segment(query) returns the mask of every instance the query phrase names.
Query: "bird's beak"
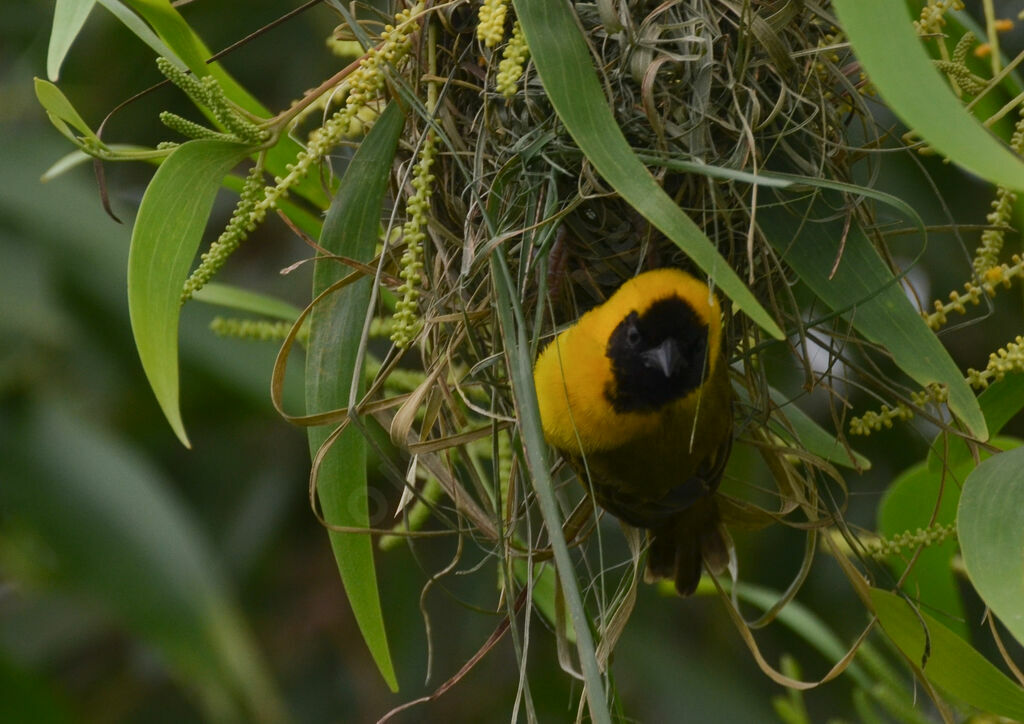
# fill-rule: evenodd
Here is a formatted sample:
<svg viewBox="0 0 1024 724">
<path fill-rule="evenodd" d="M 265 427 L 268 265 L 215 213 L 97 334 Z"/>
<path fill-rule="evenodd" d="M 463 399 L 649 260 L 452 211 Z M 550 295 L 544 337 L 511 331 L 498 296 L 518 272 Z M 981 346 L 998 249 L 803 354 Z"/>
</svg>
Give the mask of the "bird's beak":
<svg viewBox="0 0 1024 724">
<path fill-rule="evenodd" d="M 658 346 L 643 352 L 641 356 L 646 367 L 658 369 L 664 374 L 666 378 L 671 377 L 679 368 L 682 358 L 678 344 L 674 338 L 668 338 Z"/>
</svg>

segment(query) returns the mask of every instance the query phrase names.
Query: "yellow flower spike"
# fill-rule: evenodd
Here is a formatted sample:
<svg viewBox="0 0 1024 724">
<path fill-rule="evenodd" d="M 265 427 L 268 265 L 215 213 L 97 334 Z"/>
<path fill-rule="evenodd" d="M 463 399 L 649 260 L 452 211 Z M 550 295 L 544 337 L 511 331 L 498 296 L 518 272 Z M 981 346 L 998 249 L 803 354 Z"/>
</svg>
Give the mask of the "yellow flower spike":
<svg viewBox="0 0 1024 724">
<path fill-rule="evenodd" d="M 324 125 L 311 133 L 306 147 L 298 156 L 288 174 L 266 190 L 264 199 L 259 203 L 253 213 L 254 222 L 259 223 L 281 198 L 287 195 L 288 190 L 306 176 L 313 164 L 317 163 L 346 136 L 359 112 L 377 99 L 384 86 L 385 75 L 382 69 L 382 63 L 398 64 L 406 58 L 411 48 L 413 32 L 419 29 L 419 23 L 413 21 L 424 12 L 425 3 L 421 0 L 411 7 L 396 14 L 394 26 L 385 26 L 381 44 L 368 52 L 365 59 L 349 78 L 349 91 L 343 107 L 332 115 Z"/>
<path fill-rule="evenodd" d="M 880 537 L 865 543 L 865 553 L 872 558 L 879 559 L 898 554 L 908 547 L 927 546 L 942 543 L 948 539 L 957 537 L 956 522 L 945 525 L 937 524 L 926 529 L 918 528 L 915 532 L 907 531 L 885 539 Z"/>
<path fill-rule="evenodd" d="M 207 251 L 201 255 L 200 263 L 184 283 L 180 303 L 184 304 L 216 274 L 226 262 L 228 258 L 240 245 L 256 226 L 252 221 L 252 214 L 263 189 L 263 162 L 262 157 L 249 172 L 241 191 L 240 196 L 231 218 L 225 228 Z"/>
<path fill-rule="evenodd" d="M 966 31 L 957 42 L 953 52 L 951 60 L 958 65 L 962 65 L 966 63 L 967 55 L 971 48 L 977 41 L 976 37 L 971 31 Z"/>
<path fill-rule="evenodd" d="M 262 320 L 227 318 L 216 316 L 209 324 L 210 331 L 220 337 L 242 339 L 253 341 L 280 341 L 285 339 L 291 331 L 292 323 L 283 321 L 277 322 Z M 305 344 L 308 339 L 308 327 L 304 327 L 297 333 L 296 340 L 301 344 Z"/>
<path fill-rule="evenodd" d="M 913 411 L 900 401 L 894 409 L 883 403 L 879 412 L 869 411 L 862 416 L 851 418 L 849 425 L 850 432 L 854 435 L 868 435 L 872 432 L 893 428 L 893 419 L 908 420 L 913 418 Z"/>
<path fill-rule="evenodd" d="M 962 10 L 964 6 L 963 0 L 929 0 L 927 4 L 922 8 L 919 19 L 913 23 L 918 33 L 923 35 L 940 33 L 945 23 L 944 13 L 951 10 Z"/>
<path fill-rule="evenodd" d="M 883 404 L 878 412 L 868 411 L 863 416 L 851 418 L 849 425 L 850 432 L 854 435 L 869 436 L 870 432 L 893 428 L 893 420 L 908 421 L 914 418 L 914 412 L 909 406 L 902 402 L 898 402 L 895 408 L 890 408 L 887 404 Z M 944 386 L 933 383 L 921 390 L 911 394 L 911 401 L 920 408 L 931 403 L 939 404 L 944 403 L 948 400 L 948 389 Z"/>
<path fill-rule="evenodd" d="M 967 282 L 964 286 L 966 293 L 962 296 L 956 291 L 950 292 L 950 301 L 945 304 L 938 300 L 933 303 L 934 312 L 923 316 L 928 326 L 933 329 L 938 329 L 947 323 L 949 312 L 956 311 L 962 314 L 966 312 L 965 300 L 975 305 L 980 304 L 981 295 L 986 294 L 991 297 L 995 296 L 999 284 L 1008 289 L 1014 280 L 1024 277 L 1024 259 L 1019 255 L 1015 254 L 1011 259 L 1011 265 L 1003 264 L 991 268 L 985 272 L 979 284 L 972 281 Z"/>
<path fill-rule="evenodd" d="M 491 48 L 499 44 L 504 36 L 504 26 L 508 8 L 508 0 L 485 0 L 480 7 L 478 16 L 477 37 L 486 47 Z"/>
<path fill-rule="evenodd" d="M 420 26 L 414 19 L 424 11 L 425 5 L 422 1 L 395 15 L 395 26 L 384 33 L 381 45 L 370 50 L 361 64 L 348 79 L 349 91 L 344 104 L 324 125 L 311 133 L 306 147 L 286 169 L 287 175 L 274 178 L 274 186 L 262 187 L 262 164 L 255 166 L 226 229 L 203 257 L 201 263 L 186 283 L 182 295 L 183 304 L 216 273 L 229 256 L 266 217 L 282 198 L 286 198 L 291 188 L 307 175 L 311 167 L 320 161 L 351 132 L 364 129 L 368 122 L 360 114 L 379 97 L 384 85 L 384 74 L 381 68 L 382 58 L 396 64 L 405 59 L 411 48 L 411 36 Z M 182 81 L 189 92 L 209 95 L 219 90 L 213 79 L 200 81 L 184 73 Z M 248 121 L 240 117 L 231 121 L 221 118 L 235 134 L 247 132 Z M 352 126 L 355 119 L 360 119 L 359 128 Z"/>
<path fill-rule="evenodd" d="M 1024 336 L 1018 335 L 1013 342 L 991 354 L 985 369 L 980 371 L 972 369 L 968 370 L 967 377 L 968 383 L 973 387 L 984 390 L 992 380 L 997 381 L 1001 380 L 1009 373 L 1024 371 Z"/>
<path fill-rule="evenodd" d="M 418 306 L 420 273 L 423 267 L 423 242 L 427 237 L 422 228 L 426 225 L 435 176 L 430 171 L 434 163 L 439 139 L 431 129 L 424 140 L 411 183 L 416 192 L 406 202 L 406 220 L 401 233 L 407 248 L 401 259 L 401 269 L 399 275 L 405 282 L 397 290 L 401 297 L 396 304 L 391 339 L 400 348 L 404 348 L 412 341 L 419 328 Z"/>
<path fill-rule="evenodd" d="M 513 97 L 519 79 L 522 75 L 525 62 L 529 54 L 529 50 L 519 22 L 515 21 L 512 35 L 505 47 L 498 71 L 496 83 L 497 91 L 507 98 Z"/>
</svg>

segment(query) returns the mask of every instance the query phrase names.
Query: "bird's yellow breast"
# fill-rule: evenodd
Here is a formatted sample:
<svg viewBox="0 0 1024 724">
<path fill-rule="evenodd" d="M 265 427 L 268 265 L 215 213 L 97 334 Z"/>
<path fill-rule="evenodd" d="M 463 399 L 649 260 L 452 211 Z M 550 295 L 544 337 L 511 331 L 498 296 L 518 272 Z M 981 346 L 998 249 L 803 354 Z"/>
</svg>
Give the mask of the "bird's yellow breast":
<svg viewBox="0 0 1024 724">
<path fill-rule="evenodd" d="M 610 335 L 631 312 L 641 315 L 656 302 L 675 296 L 684 301 L 695 313 L 696 318 L 708 328 L 706 378 L 711 378 L 720 353 L 721 343 L 720 311 L 717 299 L 705 284 L 682 271 L 674 269 L 660 269 L 642 274 L 626 282 L 603 304 L 589 311 L 556 338 L 539 356 L 534 373 L 543 428 L 547 439 L 554 447 L 574 455 L 615 449 L 642 437 L 655 434 L 666 417 L 695 412 L 701 392 L 699 388 L 655 411 L 622 412 L 614 410 L 608 390 L 615 382 L 611 361 L 607 354 Z"/>
</svg>

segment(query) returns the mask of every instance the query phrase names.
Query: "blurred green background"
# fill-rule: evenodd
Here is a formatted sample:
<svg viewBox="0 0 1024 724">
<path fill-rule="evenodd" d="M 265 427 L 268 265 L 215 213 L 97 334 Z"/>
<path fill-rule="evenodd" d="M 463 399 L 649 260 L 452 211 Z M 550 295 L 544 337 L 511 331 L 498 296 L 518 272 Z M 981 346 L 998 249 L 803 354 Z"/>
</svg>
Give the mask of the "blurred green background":
<svg viewBox="0 0 1024 724">
<path fill-rule="evenodd" d="M 269 378 L 277 346 L 218 339 L 206 329 L 216 310 L 188 304 L 181 329 L 183 408 L 194 450 L 182 449 L 165 422 L 143 377 L 130 335 L 124 287 L 130 225 L 152 168 L 106 165 L 106 175 L 116 222 L 104 213 L 92 169 L 86 164 L 44 185 L 39 176 L 72 147 L 51 127 L 33 94 L 32 76 L 44 76 L 51 5 L 19 0 L 5 0 L 0 10 L 0 721 L 169 721 L 291 718 L 299 722 L 372 722 L 395 706 L 429 693 L 464 665 L 500 622 L 493 566 L 471 570 L 486 552 L 468 551 L 457 570 L 424 596 L 432 646 L 428 681 L 428 636 L 419 602 L 423 584 L 455 554 L 455 540 L 428 541 L 380 555 L 381 595 L 402 691 L 394 695 L 383 685 L 352 620 L 325 534 L 308 506 L 308 450 L 304 433 L 279 419 L 269 403 Z M 615 656 L 612 673 L 627 718 L 643 721 L 778 721 L 770 700 L 785 692 L 760 673 L 718 601 L 711 597 L 680 601 L 645 586 Z M 100 7 L 95 9 L 66 63 L 59 85 L 94 128 L 125 96 L 161 80 L 149 51 Z M 224 64 L 269 107 L 280 108 L 338 68 L 322 42 L 337 20 L 322 6 L 304 14 L 228 57 Z M 508 636 L 445 696 L 396 716 L 395 720 L 501 721 L 513 717 L 520 677 L 516 649 Z M 223 278 L 304 305 L 310 286 L 308 264 L 285 276 L 278 271 L 310 254 L 280 223 L 270 223 L 230 262 Z M 849 477 L 851 519 L 870 528 L 885 484 L 924 453 L 928 430 L 910 428 L 870 438 L 858 447 L 876 463 L 870 474 Z M 554 636 L 534 617 L 526 660 L 531 702 L 543 722 L 575 719 L 580 686 L 558 668 Z M 739 535 L 741 575 L 782 590 L 800 564 L 803 537 L 790 529 Z M 260 0 L 242 6 L 195 2 L 181 9 L 212 48 L 223 48 L 291 7 Z M 837 567 L 821 560 L 800 599 L 849 642 L 867 621 Z M 155 120 L 160 109 L 188 112 L 179 93 L 164 88 L 117 113 L 104 132 L 108 141 L 150 144 L 170 136 Z M 963 366 L 982 366 L 989 351 L 1020 326 L 1019 302 L 949 337 Z M 946 224 L 947 214 L 913 162 L 891 157 L 883 160 L 880 186 L 909 200 L 929 223 Z M 965 253 L 955 237 L 935 234 L 913 279 L 941 296 L 963 282 Z M 937 163 L 927 163 L 953 217 L 966 224 L 982 222 L 992 190 Z M 832 665 L 785 629 L 777 625 L 758 635 L 768 660 L 776 665 L 784 652 L 797 657 L 807 678 L 818 678 Z M 806 695 L 812 721 L 855 718 L 847 677 Z M 757 480 L 756 461 L 737 459 L 730 474 Z M 300 379 L 290 379 L 289 409 L 301 409 Z M 896 258 L 914 259 L 920 243 L 908 239 Z M 382 508 L 397 500 L 396 486 L 383 483 Z M 826 422 L 826 408 L 813 398 L 804 407 Z M 226 219 L 232 200 L 225 195 L 214 219 Z"/>
</svg>

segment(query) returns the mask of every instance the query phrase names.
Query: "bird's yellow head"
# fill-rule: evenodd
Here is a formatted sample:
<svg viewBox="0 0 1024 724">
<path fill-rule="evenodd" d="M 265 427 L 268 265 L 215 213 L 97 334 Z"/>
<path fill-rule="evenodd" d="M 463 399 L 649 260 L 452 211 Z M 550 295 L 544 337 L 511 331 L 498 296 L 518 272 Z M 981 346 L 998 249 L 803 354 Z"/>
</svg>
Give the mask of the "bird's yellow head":
<svg viewBox="0 0 1024 724">
<path fill-rule="evenodd" d="M 553 447 L 575 454 L 616 448 L 638 437 L 653 433 L 662 420 L 660 413 L 674 407 L 694 411 L 704 380 L 711 379 L 720 360 L 721 326 L 719 303 L 707 285 L 679 269 L 660 269 L 641 274 L 622 285 L 605 303 L 589 311 L 562 333 L 540 354 L 534 373 L 544 434 Z"/>
</svg>

